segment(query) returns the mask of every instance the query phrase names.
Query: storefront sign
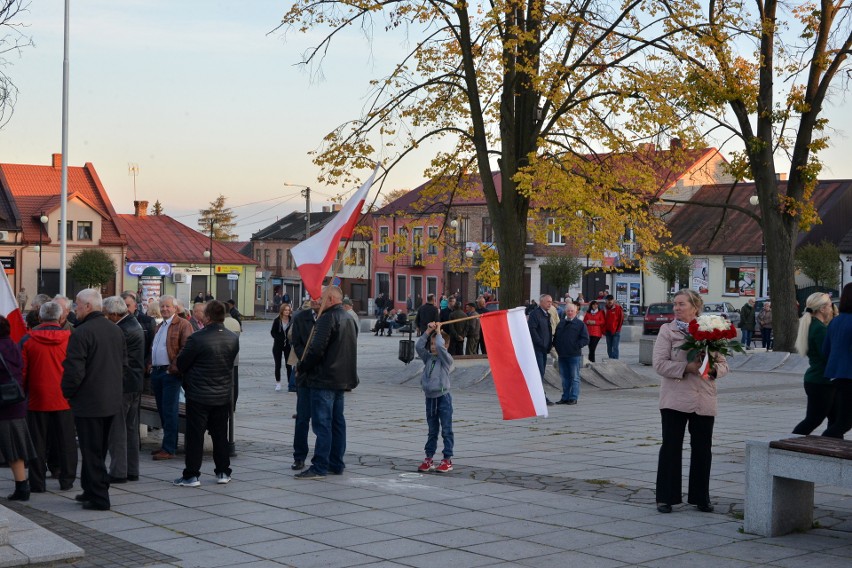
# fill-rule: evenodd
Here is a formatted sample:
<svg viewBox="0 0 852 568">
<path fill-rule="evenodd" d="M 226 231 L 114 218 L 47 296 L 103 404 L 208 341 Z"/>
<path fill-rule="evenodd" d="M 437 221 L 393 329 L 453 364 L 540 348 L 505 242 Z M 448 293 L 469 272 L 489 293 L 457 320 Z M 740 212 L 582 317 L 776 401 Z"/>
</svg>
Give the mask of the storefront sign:
<svg viewBox="0 0 852 568">
<path fill-rule="evenodd" d="M 215 265 L 215 274 L 230 274 L 234 273 L 238 274 L 242 273 L 243 267 L 239 265 Z"/>
<path fill-rule="evenodd" d="M 140 276 L 145 269 L 149 267 L 152 267 L 158 270 L 161 276 L 167 276 L 172 274 L 172 266 L 167 263 L 129 263 L 127 266 L 128 273 L 135 276 Z"/>
<path fill-rule="evenodd" d="M 174 273 L 197 274 L 209 274 L 209 267 L 200 268 L 202 267 L 174 267 L 173 271 Z"/>
<path fill-rule="evenodd" d="M 8 275 L 14 275 L 16 266 L 16 258 L 13 256 L 2 256 L 0 258 L 4 271 Z"/>
</svg>

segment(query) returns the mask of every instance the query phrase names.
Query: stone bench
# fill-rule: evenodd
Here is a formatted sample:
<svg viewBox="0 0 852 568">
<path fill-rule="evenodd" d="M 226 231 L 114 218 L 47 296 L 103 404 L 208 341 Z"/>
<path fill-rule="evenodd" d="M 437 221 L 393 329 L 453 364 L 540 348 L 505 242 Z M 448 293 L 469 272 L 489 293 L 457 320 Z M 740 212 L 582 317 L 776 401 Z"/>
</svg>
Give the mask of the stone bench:
<svg viewBox="0 0 852 568">
<path fill-rule="evenodd" d="M 814 436 L 805 436 L 770 442 L 746 441 L 745 519 L 744 531 L 769 537 L 780 536 L 791 532 L 809 530 L 813 527 L 814 484 L 852 488 L 852 441 Z"/>
<path fill-rule="evenodd" d="M 142 394 L 140 402 L 140 425 L 146 425 L 155 428 L 162 428 L 160 417 L 157 409 L 155 397 L 152 395 Z M 186 409 L 184 403 L 179 403 L 179 422 L 178 427 L 179 433 L 186 434 Z"/>
</svg>

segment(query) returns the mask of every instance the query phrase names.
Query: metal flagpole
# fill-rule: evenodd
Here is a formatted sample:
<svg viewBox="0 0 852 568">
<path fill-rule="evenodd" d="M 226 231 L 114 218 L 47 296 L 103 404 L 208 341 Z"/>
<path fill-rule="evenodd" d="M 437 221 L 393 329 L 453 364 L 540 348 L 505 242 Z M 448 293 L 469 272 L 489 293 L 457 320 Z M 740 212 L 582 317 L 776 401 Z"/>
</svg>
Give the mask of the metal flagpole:
<svg viewBox="0 0 852 568">
<path fill-rule="evenodd" d="M 64 25 L 64 47 L 63 66 L 61 148 L 62 157 L 61 168 L 61 193 L 60 200 L 61 208 L 59 233 L 60 241 L 59 280 L 59 294 L 66 295 L 67 289 L 67 273 L 66 269 L 67 251 L 67 198 L 68 194 L 67 179 L 68 155 L 68 105 L 69 83 L 69 47 L 70 25 L 70 0 L 65 0 Z"/>
</svg>

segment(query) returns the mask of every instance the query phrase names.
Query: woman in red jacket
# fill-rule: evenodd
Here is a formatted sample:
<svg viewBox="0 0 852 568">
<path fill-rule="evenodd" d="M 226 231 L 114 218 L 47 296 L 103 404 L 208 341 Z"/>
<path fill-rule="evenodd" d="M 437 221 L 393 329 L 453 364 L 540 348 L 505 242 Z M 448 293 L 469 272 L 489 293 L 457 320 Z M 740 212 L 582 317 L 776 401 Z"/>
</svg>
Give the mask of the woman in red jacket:
<svg viewBox="0 0 852 568">
<path fill-rule="evenodd" d="M 589 308 L 584 317 L 584 322 L 588 328 L 590 340 L 588 347 L 589 351 L 588 357 L 590 362 L 595 362 L 595 354 L 596 346 L 602 338 L 605 321 L 605 317 L 603 311 L 599 309 L 599 305 L 597 301 L 593 301 L 589 304 Z"/>
</svg>

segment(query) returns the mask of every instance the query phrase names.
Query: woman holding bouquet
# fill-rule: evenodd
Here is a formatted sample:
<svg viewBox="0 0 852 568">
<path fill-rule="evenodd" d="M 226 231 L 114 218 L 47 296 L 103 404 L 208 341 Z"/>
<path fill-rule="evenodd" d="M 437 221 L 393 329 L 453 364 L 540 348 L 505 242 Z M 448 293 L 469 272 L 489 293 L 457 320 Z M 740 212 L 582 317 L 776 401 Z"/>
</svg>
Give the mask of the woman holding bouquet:
<svg viewBox="0 0 852 568">
<path fill-rule="evenodd" d="M 673 505 L 682 503 L 682 456 L 685 431 L 688 425 L 690 434 L 691 456 L 687 501 L 703 512 L 713 512 L 709 494 L 709 484 L 712 456 L 711 447 L 714 422 L 717 411 L 717 403 L 715 379 L 727 374 L 728 368 L 725 358 L 717 353 L 713 353 L 714 362 L 704 379 L 700 371 L 703 355 L 699 353 L 692 362 L 688 362 L 688 352 L 680 348 L 688 339 L 688 326 L 703 310 L 703 301 L 697 293 L 689 289 L 683 289 L 676 293 L 673 300 L 676 320 L 661 327 L 653 352 L 653 367 L 662 378 L 660 393 L 660 408 L 662 423 L 662 444 L 659 456 L 656 490 L 657 510 L 662 513 L 670 513 Z"/>
</svg>

